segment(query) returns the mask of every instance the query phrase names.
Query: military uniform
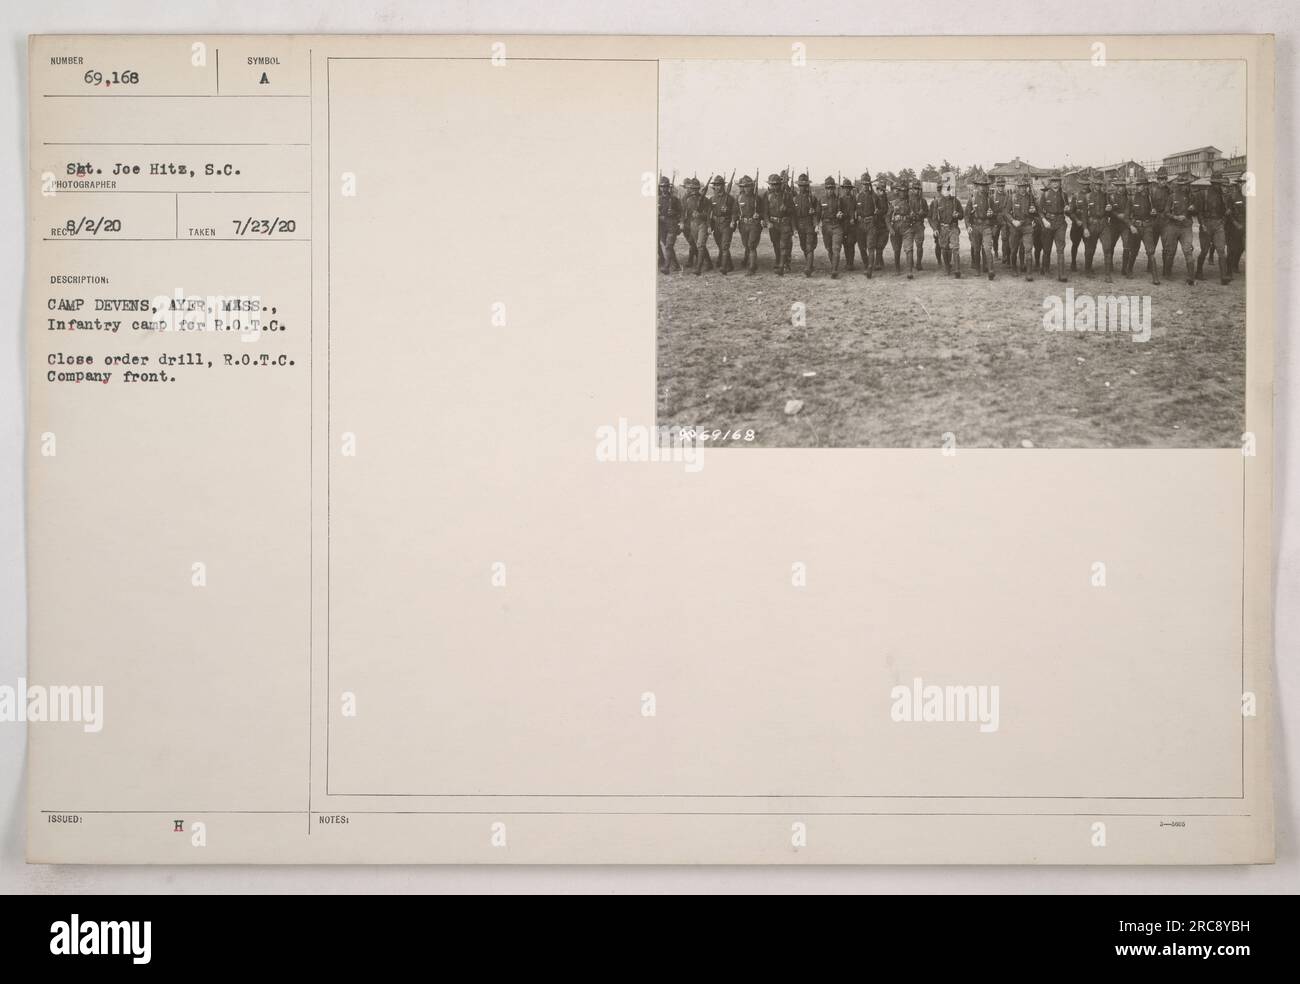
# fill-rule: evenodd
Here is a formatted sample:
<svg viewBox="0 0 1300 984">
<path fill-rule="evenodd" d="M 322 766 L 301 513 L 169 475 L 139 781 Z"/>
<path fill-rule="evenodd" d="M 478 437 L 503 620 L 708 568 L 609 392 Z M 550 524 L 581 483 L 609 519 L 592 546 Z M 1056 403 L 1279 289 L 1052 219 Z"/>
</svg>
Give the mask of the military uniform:
<svg viewBox="0 0 1300 984">
<path fill-rule="evenodd" d="M 682 211 L 683 233 L 688 249 L 688 254 L 686 268 L 693 271 L 697 263 L 698 252 L 695 243 L 695 222 L 694 215 L 697 208 L 699 195 L 699 183 L 696 178 L 685 179 L 683 184 L 684 192 L 681 199 Z"/>
<path fill-rule="evenodd" d="M 1006 211 L 1010 196 L 1006 188 L 1005 178 L 998 177 L 993 193 L 994 209 L 996 216 L 996 221 L 992 227 L 993 248 L 995 255 L 1000 255 L 1004 265 L 1009 264 L 1009 238 L 1007 234 L 1008 224 L 1006 220 Z"/>
<path fill-rule="evenodd" d="M 1246 199 L 1243 186 L 1245 182 L 1245 175 L 1239 175 L 1234 186 L 1231 190 L 1233 203 L 1231 219 L 1226 232 L 1228 270 L 1230 277 L 1239 274 L 1240 259 L 1244 252 L 1246 243 Z"/>
<path fill-rule="evenodd" d="M 692 269 L 698 277 L 706 268 L 711 271 L 714 266 L 708 250 L 708 244 L 712 222 L 713 200 L 705 194 L 702 186 L 695 182 L 695 187 L 684 203 L 687 212 L 689 232 L 693 249 Z"/>
<path fill-rule="evenodd" d="M 924 197 L 921 182 L 914 179 L 910 185 L 909 194 L 913 219 L 913 239 L 916 252 L 916 259 L 915 266 L 918 271 L 922 268 L 923 251 L 929 207 Z"/>
<path fill-rule="evenodd" d="M 854 269 L 854 254 L 858 242 L 856 208 L 856 189 L 851 179 L 845 178 L 841 183 L 841 189 L 847 183 L 849 195 L 853 199 L 854 205 L 852 217 L 842 224 L 843 236 L 843 252 L 845 263 L 845 269 L 850 271 Z"/>
<path fill-rule="evenodd" d="M 1160 285 L 1160 270 L 1161 264 L 1158 251 L 1159 232 L 1156 221 L 1158 213 L 1154 190 L 1146 176 L 1137 178 L 1137 185 L 1130 202 L 1129 216 L 1137 231 L 1136 239 L 1140 240 L 1147 257 L 1147 271 L 1153 285 Z M 1129 263 L 1129 272 L 1132 272 L 1133 264 Z M 1136 245 L 1133 252 L 1136 260 Z"/>
<path fill-rule="evenodd" d="M 1091 178 L 1085 179 L 1083 189 L 1080 194 L 1077 209 L 1083 222 L 1085 258 L 1085 274 L 1091 275 L 1096 248 L 1106 221 L 1105 196 L 1100 188 L 1094 188 Z"/>
<path fill-rule="evenodd" d="M 1057 258 L 1057 279 L 1061 282 L 1066 282 L 1064 255 L 1065 251 L 1067 219 L 1072 207 L 1061 187 L 1061 177 L 1053 175 L 1050 180 L 1048 188 L 1043 192 L 1039 202 L 1039 215 L 1042 226 L 1041 234 L 1042 250 L 1042 269 L 1045 276 L 1050 273 L 1053 248 L 1055 244 Z"/>
<path fill-rule="evenodd" d="M 721 273 L 727 274 L 734 268 L 730 251 L 731 239 L 737 223 L 737 200 L 726 191 L 726 183 L 720 175 L 713 179 L 713 203 L 711 213 L 711 226 L 714 242 L 718 250 L 718 267 Z"/>
<path fill-rule="evenodd" d="M 861 184 L 854 197 L 854 228 L 860 255 L 866 276 L 871 279 L 876 259 L 875 239 L 876 221 L 876 197 L 871 185 L 869 173 L 864 172 L 861 178 Z"/>
<path fill-rule="evenodd" d="M 1184 255 L 1186 283 L 1192 286 L 1195 282 L 1192 258 L 1193 246 L 1192 223 L 1197 209 L 1189 174 L 1181 174 L 1175 182 L 1168 199 L 1164 220 L 1164 275 L 1171 278 L 1176 250 L 1180 246 Z"/>
<path fill-rule="evenodd" d="M 1156 215 L 1152 221 L 1160 248 L 1157 257 L 1163 270 L 1163 262 L 1161 258 L 1165 247 L 1165 221 L 1171 189 L 1167 181 L 1168 170 L 1162 165 L 1157 171 L 1157 181 L 1150 189 L 1152 208 L 1156 209 Z"/>
<path fill-rule="evenodd" d="M 1107 283 L 1113 282 L 1114 258 L 1114 251 L 1116 243 L 1124 239 L 1128 229 L 1128 219 L 1129 203 L 1127 190 L 1117 177 L 1111 177 L 1104 193 L 1104 219 L 1101 231 L 1101 243 L 1103 252 L 1105 279 Z"/>
<path fill-rule="evenodd" d="M 818 199 L 812 191 L 807 174 L 801 174 L 798 180 L 799 191 L 795 196 L 795 213 L 794 217 L 795 229 L 798 235 L 802 252 L 805 258 L 805 277 L 811 277 L 813 269 L 817 239 L 817 223 L 820 212 Z"/>
<path fill-rule="evenodd" d="M 961 278 L 960 261 L 960 222 L 965 213 L 960 201 L 950 192 L 937 196 L 929 207 L 929 220 L 934 231 L 938 252 L 937 260 L 950 275 Z"/>
<path fill-rule="evenodd" d="M 838 278 L 842 248 L 846 232 L 852 220 L 854 203 L 851 183 L 846 178 L 838 192 L 833 178 L 828 177 L 825 182 L 825 194 L 819 206 L 819 218 L 822 239 L 828 250 L 831 267 L 831 275 L 833 279 Z"/>
<path fill-rule="evenodd" d="M 914 277 L 916 228 L 919 219 L 924 229 L 924 211 L 917 215 L 911 193 L 905 182 L 899 182 L 889 201 L 889 223 L 895 258 L 896 270 L 901 271 L 901 255 L 907 255 L 907 279 Z"/>
<path fill-rule="evenodd" d="M 1010 197 L 1006 209 L 1012 270 L 1025 273 L 1028 281 L 1033 281 L 1032 255 L 1028 255 L 1032 247 L 1032 234 L 1037 215 L 1037 207 L 1031 191 L 1028 177 L 1023 177 L 1018 181 L 1017 191 Z"/>
<path fill-rule="evenodd" d="M 976 190 L 970 197 L 966 214 L 970 241 L 973 255 L 980 258 L 972 261 L 978 269 L 987 274 L 989 280 L 994 279 L 995 273 L 994 267 L 996 231 L 1001 223 L 994 194 L 990 190 L 990 180 L 982 176 L 975 179 Z"/>
<path fill-rule="evenodd" d="M 662 176 L 659 183 L 658 212 L 658 237 L 659 241 L 658 254 L 660 272 L 665 274 L 682 269 L 675 254 L 675 244 L 677 236 L 681 230 L 681 222 L 682 208 L 681 203 L 673 191 L 670 179 Z"/>
<path fill-rule="evenodd" d="M 1197 210 L 1200 224 L 1200 252 L 1197 263 L 1197 276 L 1201 278 L 1207 251 L 1212 246 L 1216 253 L 1221 285 L 1227 285 L 1231 281 L 1227 250 L 1227 228 L 1233 217 L 1233 196 L 1228 187 L 1225 175 L 1221 171 L 1212 174 L 1211 185 L 1201 192 Z"/>
<path fill-rule="evenodd" d="M 746 270 L 747 277 L 753 275 L 757 269 L 757 250 L 760 240 L 763 221 L 762 211 L 763 203 L 754 180 L 746 175 L 741 177 L 737 199 L 737 227 L 744 250 L 742 265 Z"/>
<path fill-rule="evenodd" d="M 1070 266 L 1071 272 L 1077 271 L 1077 258 L 1079 249 L 1084 237 L 1084 213 L 1082 199 L 1082 191 L 1078 191 L 1069 196 L 1068 206 L 1071 261 Z M 1086 179 L 1080 177 L 1080 189 L 1085 184 Z"/>
<path fill-rule="evenodd" d="M 884 248 L 889 238 L 888 222 L 889 218 L 889 199 L 887 191 L 887 183 L 885 179 L 877 177 L 873 198 L 874 202 L 874 219 L 873 228 L 874 260 L 873 265 L 875 270 L 883 270 L 884 266 L 883 254 Z"/>
<path fill-rule="evenodd" d="M 795 211 L 795 198 L 780 175 L 772 174 L 768 180 L 768 192 L 762 203 L 762 218 L 768 224 L 769 237 L 775 256 L 775 268 L 778 276 L 788 272 L 792 249 L 792 234 Z"/>
</svg>

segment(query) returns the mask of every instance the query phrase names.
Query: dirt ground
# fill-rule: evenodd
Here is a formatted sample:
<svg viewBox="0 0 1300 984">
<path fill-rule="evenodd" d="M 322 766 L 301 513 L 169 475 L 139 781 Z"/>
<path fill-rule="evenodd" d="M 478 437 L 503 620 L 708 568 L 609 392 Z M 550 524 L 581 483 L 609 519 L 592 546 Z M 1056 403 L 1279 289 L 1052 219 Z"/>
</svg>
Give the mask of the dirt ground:
<svg viewBox="0 0 1300 984">
<path fill-rule="evenodd" d="M 1158 287 L 1149 283 L 1141 253 L 1132 280 L 1117 274 L 1113 286 L 1102 280 L 1100 249 L 1092 277 L 1083 274 L 1083 252 L 1068 284 L 1036 275 L 1030 284 L 996 260 L 996 280 L 972 273 L 963 234 L 963 280 L 942 275 L 927 239 L 923 268 L 911 282 L 893 271 L 892 249 L 885 249 L 886 270 L 867 280 L 859 263 L 832 281 L 825 249 L 818 243 L 814 278 L 806 279 L 796 236 L 790 274 L 777 278 L 765 230 L 756 275 L 747 278 L 739 266 L 743 250 L 733 241 L 734 273 L 658 275 L 657 397 L 658 425 L 755 432 L 753 442 L 731 441 L 726 446 L 940 447 L 949 431 L 959 447 L 1085 447 L 1239 447 L 1244 423 L 1246 286 L 1241 275 L 1225 288 L 1207 261 L 1205 281 L 1185 285 L 1181 252 L 1175 259 L 1174 276 Z M 1077 294 L 1151 296 L 1151 338 L 1143 343 L 1122 332 L 1051 332 L 1044 329 L 1044 297 L 1063 296 L 1068 286 Z M 792 325 L 792 305 L 804 304 L 806 325 Z M 687 252 L 679 237 L 676 253 L 684 266 Z"/>
</svg>

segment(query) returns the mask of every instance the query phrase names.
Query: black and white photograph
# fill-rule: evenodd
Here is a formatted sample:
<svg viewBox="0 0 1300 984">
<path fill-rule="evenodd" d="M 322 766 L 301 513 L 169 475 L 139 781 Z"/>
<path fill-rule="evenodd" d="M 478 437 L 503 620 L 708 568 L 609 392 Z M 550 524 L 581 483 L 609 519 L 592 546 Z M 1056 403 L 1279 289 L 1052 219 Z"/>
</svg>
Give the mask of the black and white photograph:
<svg viewBox="0 0 1300 984">
<path fill-rule="evenodd" d="M 712 447 L 1164 448 L 1240 446 L 1244 438 L 1246 347 L 1246 220 L 1256 183 L 1246 157 L 1246 67 L 1238 61 L 1109 61 L 1101 44 L 1078 61 L 803 61 L 797 48 L 788 62 L 665 61 L 660 67 L 657 336 L 657 425 Z"/>
</svg>

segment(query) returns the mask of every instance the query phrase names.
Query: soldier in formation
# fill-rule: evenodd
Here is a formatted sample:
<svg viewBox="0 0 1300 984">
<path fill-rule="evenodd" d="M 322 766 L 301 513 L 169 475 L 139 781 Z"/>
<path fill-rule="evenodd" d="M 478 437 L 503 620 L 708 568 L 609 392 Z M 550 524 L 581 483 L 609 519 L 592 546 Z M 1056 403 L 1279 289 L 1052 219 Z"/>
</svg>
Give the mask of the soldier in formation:
<svg viewBox="0 0 1300 984">
<path fill-rule="evenodd" d="M 1198 279 L 1203 279 L 1203 268 L 1207 253 L 1212 249 L 1217 258 L 1220 281 L 1222 285 L 1230 284 L 1231 274 L 1228 257 L 1227 232 L 1233 221 L 1235 195 L 1229 190 L 1225 174 L 1221 170 L 1212 174 L 1210 186 L 1203 191 L 1198 207 L 1200 250 L 1197 262 L 1196 274 Z"/>
<path fill-rule="evenodd" d="M 1028 283 L 1034 280 L 1032 264 L 1026 261 L 1031 259 L 1033 225 L 1037 220 L 1037 206 L 1030 189 L 1030 178 L 1026 175 L 1021 175 L 1017 182 L 1017 189 L 1008 202 L 1006 208 L 1010 246 L 1011 265 L 1014 272 L 1023 273 Z"/>
<path fill-rule="evenodd" d="M 795 197 L 795 227 L 799 237 L 801 250 L 805 259 L 805 277 L 812 277 L 817 239 L 817 225 L 821 204 L 811 189 L 811 183 L 807 173 L 802 173 L 798 180 L 798 191 Z"/>
<path fill-rule="evenodd" d="M 828 176 L 824 181 L 825 193 L 819 204 L 819 218 L 822 240 L 826 246 L 829 255 L 832 279 L 837 279 L 839 275 L 841 253 L 846 233 L 853 221 L 854 200 L 852 194 L 852 184 L 848 179 L 844 179 L 837 190 L 835 179 Z"/>
<path fill-rule="evenodd" d="M 1039 216 L 1041 227 L 1042 259 L 1042 272 L 1044 276 L 1049 276 L 1054 244 L 1057 258 L 1057 280 L 1066 283 L 1065 260 L 1066 226 L 1071 205 L 1064 192 L 1060 175 L 1055 174 L 1050 177 L 1048 188 L 1041 197 Z"/>
<path fill-rule="evenodd" d="M 1103 208 L 1104 212 L 1100 239 L 1103 253 L 1105 282 L 1113 283 L 1115 244 L 1123 241 L 1128 229 L 1128 211 L 1129 207 L 1127 191 L 1117 175 L 1113 173 L 1107 182 L 1103 200 Z"/>
<path fill-rule="evenodd" d="M 714 177 L 710 224 L 715 245 L 718 251 L 718 269 L 724 275 L 730 273 L 733 267 L 730 249 L 731 239 L 737 224 L 737 202 L 728 189 L 728 182 L 719 175 Z"/>
<path fill-rule="evenodd" d="M 1136 229 L 1136 241 L 1140 241 L 1146 254 L 1147 272 L 1153 285 L 1160 285 L 1160 263 L 1158 250 L 1159 238 L 1159 211 L 1154 190 L 1148 178 L 1143 174 L 1136 181 L 1137 186 L 1130 203 L 1130 217 Z M 1131 274 L 1136 258 L 1136 244 L 1133 251 L 1133 262 L 1127 264 Z"/>
<path fill-rule="evenodd" d="M 867 278 L 872 278 L 876 262 L 875 236 L 876 226 L 876 196 L 872 187 L 869 173 L 864 171 L 860 178 L 859 186 L 854 196 L 855 230 L 859 255 Z M 848 268 L 852 269 L 850 256 Z"/>
<path fill-rule="evenodd" d="M 1245 247 L 1245 175 L 1230 183 L 1221 168 L 1213 173 L 1208 186 L 1194 187 L 1189 173 L 1171 180 L 1165 167 L 1159 167 L 1153 181 L 1144 173 L 1129 187 L 1118 171 L 1107 178 L 1083 170 L 1076 195 L 1066 195 L 1060 175 L 1052 174 L 1045 189 L 1036 194 L 1028 175 L 1019 175 L 1011 192 L 1003 178 L 976 177 L 964 202 L 957 199 L 953 174 L 945 175 L 942 192 L 927 202 L 920 180 L 875 178 L 864 170 L 857 181 L 827 177 L 819 195 L 804 172 L 792 188 L 790 170 L 768 176 L 766 191 L 760 190 L 758 174 L 741 176 L 737 196 L 731 195 L 731 183 L 717 173 L 703 187 L 695 176 L 685 181 L 680 199 L 669 179 L 661 177 L 658 188 L 658 269 L 665 275 L 684 269 L 676 254 L 676 238 L 684 233 L 689 249 L 684 267 L 698 276 L 716 266 L 708 248 L 712 239 L 719 273 L 732 272 L 731 239 L 739 232 L 746 276 L 757 274 L 762 229 L 767 227 L 778 276 L 790 271 L 794 238 L 798 236 L 806 278 L 815 274 L 817 241 L 825 243 L 831 279 L 852 268 L 855 253 L 867 278 L 884 269 L 885 244 L 893 246 L 895 272 L 912 280 L 921 267 L 924 239 L 932 235 L 939 265 L 951 276 L 961 277 L 960 232 L 964 224 L 970 247 L 970 267 L 994 280 L 997 258 L 1031 282 L 1036 271 L 1050 277 L 1054 254 L 1057 280 L 1066 283 L 1065 242 L 1070 237 L 1070 271 L 1078 271 L 1078 249 L 1084 248 L 1083 274 L 1091 276 L 1097 247 L 1100 243 L 1105 282 L 1114 281 L 1116 246 L 1121 246 L 1120 272 L 1131 279 L 1140 253 L 1145 252 L 1151 284 L 1171 278 L 1178 251 L 1183 253 L 1185 283 L 1203 279 L 1206 260 L 1218 268 L 1220 284 L 1228 284 L 1237 273 Z M 1198 233 L 1200 248 L 1193 264 L 1194 232 Z"/>
<path fill-rule="evenodd" d="M 936 259 L 950 276 L 961 279 L 960 254 L 960 223 L 965 213 L 955 194 L 955 180 L 949 175 L 944 179 L 942 192 L 930 205 L 929 220 L 934 233 L 937 254 Z"/>
<path fill-rule="evenodd" d="M 794 195 L 787 185 L 788 175 L 771 174 L 768 179 L 768 191 L 761 214 L 767 224 L 775 260 L 775 268 L 778 275 L 783 275 L 789 271 L 792 247 L 792 241 L 796 204 Z"/>
<path fill-rule="evenodd" d="M 673 191 L 669 177 L 660 177 L 658 200 L 659 268 L 661 273 L 668 274 L 681 269 L 675 250 L 676 237 L 681 233 L 681 202 Z"/>
<path fill-rule="evenodd" d="M 994 262 L 997 250 L 997 231 L 1000 227 L 1000 216 L 997 211 L 995 195 L 990 191 L 990 180 L 981 174 L 974 182 L 976 188 L 969 201 L 967 211 L 968 234 L 971 244 L 974 269 L 986 273 L 989 280 L 995 279 Z"/>
<path fill-rule="evenodd" d="M 1184 258 L 1186 284 L 1193 285 L 1195 275 L 1192 260 L 1193 244 L 1192 221 L 1197 210 L 1195 198 L 1192 192 L 1190 175 L 1184 173 L 1178 176 L 1171 189 L 1166 207 L 1164 227 L 1162 238 L 1164 256 L 1163 271 L 1165 278 L 1171 278 L 1177 250 L 1181 247 Z"/>
<path fill-rule="evenodd" d="M 1237 177 L 1232 193 L 1233 199 L 1232 221 L 1229 225 L 1227 236 L 1228 256 L 1228 272 L 1230 277 L 1238 275 L 1240 259 L 1245 250 L 1246 232 L 1246 178 L 1244 173 Z"/>
<path fill-rule="evenodd" d="M 762 213 L 764 202 L 758 191 L 756 180 L 744 175 L 740 180 L 737 200 L 737 226 L 744 252 L 742 263 L 748 277 L 757 272 L 757 253 L 764 221 Z"/>
</svg>

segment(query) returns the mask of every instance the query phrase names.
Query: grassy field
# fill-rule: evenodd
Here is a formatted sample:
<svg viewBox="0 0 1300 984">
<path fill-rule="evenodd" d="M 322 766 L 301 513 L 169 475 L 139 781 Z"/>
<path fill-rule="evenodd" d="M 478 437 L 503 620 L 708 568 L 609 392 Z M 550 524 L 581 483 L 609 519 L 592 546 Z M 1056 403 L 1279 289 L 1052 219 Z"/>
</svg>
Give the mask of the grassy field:
<svg viewBox="0 0 1300 984">
<path fill-rule="evenodd" d="M 1084 277 L 1082 252 L 1069 284 L 1038 276 L 1029 284 L 996 261 L 995 281 L 971 272 L 963 237 L 963 280 L 942 275 L 927 240 L 924 269 L 911 281 L 893 272 L 892 250 L 885 250 L 886 270 L 867 280 L 859 265 L 832 281 L 827 254 L 819 243 L 814 278 L 806 279 L 796 238 L 790 274 L 777 278 L 765 231 L 757 275 L 748 278 L 739 267 L 743 250 L 733 243 L 734 272 L 658 276 L 657 400 L 658 424 L 755 431 L 753 446 L 938 447 L 950 431 L 959 447 L 1202 447 L 1239 446 L 1244 423 L 1246 286 L 1240 276 L 1225 288 L 1208 262 L 1205 281 L 1185 285 L 1181 252 L 1175 260 L 1174 278 L 1154 287 L 1145 276 L 1145 258 L 1139 255 L 1134 277 L 1104 284 L 1099 249 L 1094 276 Z M 1063 294 L 1068 285 L 1077 294 L 1151 296 L 1151 339 L 1137 343 L 1128 333 L 1050 332 L 1043 327 L 1044 297 Z M 792 326 L 792 304 L 805 304 L 806 326 Z"/>
</svg>

